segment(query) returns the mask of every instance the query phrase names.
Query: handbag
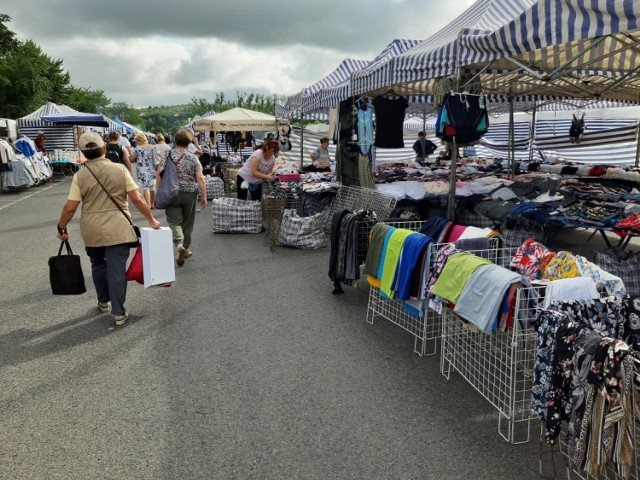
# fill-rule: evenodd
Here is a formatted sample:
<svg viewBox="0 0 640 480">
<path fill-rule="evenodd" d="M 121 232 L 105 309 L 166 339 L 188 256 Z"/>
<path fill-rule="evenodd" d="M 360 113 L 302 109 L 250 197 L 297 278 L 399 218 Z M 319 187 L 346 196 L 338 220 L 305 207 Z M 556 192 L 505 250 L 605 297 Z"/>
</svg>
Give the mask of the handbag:
<svg viewBox="0 0 640 480">
<path fill-rule="evenodd" d="M 74 255 L 68 241 L 63 241 L 60 245 L 59 251 L 57 256 L 50 257 L 48 261 L 51 287 L 53 295 L 76 295 L 85 293 L 86 289 L 83 272 L 81 266 L 80 256 Z M 62 254 L 63 246 L 66 246 L 66 255 Z"/>
<path fill-rule="evenodd" d="M 126 276 L 125 277 L 127 281 L 135 281 L 141 284 L 144 284 L 143 266 L 142 247 L 142 242 L 138 246 L 126 272 Z"/>
<path fill-rule="evenodd" d="M 177 172 L 177 167 L 184 156 L 184 152 L 176 162 L 173 161 L 169 151 L 165 165 L 165 169 L 162 173 L 162 180 L 158 189 L 157 190 L 155 200 L 155 205 L 157 208 L 164 209 L 172 204 L 178 196 L 179 188 L 179 180 Z"/>
</svg>

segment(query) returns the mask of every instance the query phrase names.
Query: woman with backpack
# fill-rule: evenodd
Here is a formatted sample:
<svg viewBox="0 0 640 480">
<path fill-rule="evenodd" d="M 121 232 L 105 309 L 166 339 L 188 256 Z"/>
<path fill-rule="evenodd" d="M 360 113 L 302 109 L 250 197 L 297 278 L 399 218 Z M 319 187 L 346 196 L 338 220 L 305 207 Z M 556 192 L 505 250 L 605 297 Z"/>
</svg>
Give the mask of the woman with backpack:
<svg viewBox="0 0 640 480">
<path fill-rule="evenodd" d="M 201 208 L 205 208 L 207 204 L 205 180 L 202 171 L 202 165 L 196 156 L 188 151 L 190 145 L 193 139 L 190 133 L 184 129 L 175 134 L 173 149 L 169 153 L 159 164 L 156 176 L 156 190 L 160 189 L 163 173 L 168 161 L 174 162 L 178 183 L 178 194 L 174 201 L 165 208 L 167 222 L 172 232 L 174 245 L 176 245 L 176 261 L 178 266 L 184 265 L 184 260 L 193 255 L 190 249 L 191 243 L 191 236 L 195 222 L 196 206 L 199 189 L 201 194 L 200 202 Z"/>
<path fill-rule="evenodd" d="M 119 143 L 119 139 L 120 135 L 118 131 L 111 131 L 108 135 L 108 142 L 106 145 L 106 158 L 110 160 L 115 163 L 124 164 L 131 174 L 131 164 L 129 158 L 129 153 L 127 149 L 122 147 Z"/>
</svg>

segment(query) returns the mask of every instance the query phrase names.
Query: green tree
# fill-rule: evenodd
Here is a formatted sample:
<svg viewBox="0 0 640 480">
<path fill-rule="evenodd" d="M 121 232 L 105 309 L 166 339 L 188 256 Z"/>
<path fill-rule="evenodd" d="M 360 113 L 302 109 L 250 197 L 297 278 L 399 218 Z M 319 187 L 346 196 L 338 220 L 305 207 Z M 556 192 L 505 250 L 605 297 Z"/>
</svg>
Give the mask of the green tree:
<svg viewBox="0 0 640 480">
<path fill-rule="evenodd" d="M 193 116 L 198 115 L 202 115 L 214 109 L 214 104 L 209 102 L 204 98 L 200 98 L 192 97 L 191 101 L 189 105 L 192 109 Z"/>
<path fill-rule="evenodd" d="M 20 43 L 8 53 L 0 56 L 0 87 L 0 116 L 11 118 L 18 118 L 41 106 L 48 101 L 59 102 L 65 88 L 69 86 L 70 75 L 62 70 L 62 62 L 53 60 L 42 52 L 34 42 L 28 40 Z"/>
<path fill-rule="evenodd" d="M 15 37 L 15 33 L 11 31 L 7 28 L 5 24 L 9 22 L 12 18 L 5 14 L 0 14 L 0 55 L 5 54 L 10 51 L 18 45 L 18 42 Z"/>
<path fill-rule="evenodd" d="M 103 112 L 111 102 L 111 99 L 107 98 L 102 90 L 93 90 L 86 88 L 82 88 L 70 86 L 65 88 L 61 96 L 61 103 L 77 110 L 89 113 L 96 113 Z"/>
</svg>

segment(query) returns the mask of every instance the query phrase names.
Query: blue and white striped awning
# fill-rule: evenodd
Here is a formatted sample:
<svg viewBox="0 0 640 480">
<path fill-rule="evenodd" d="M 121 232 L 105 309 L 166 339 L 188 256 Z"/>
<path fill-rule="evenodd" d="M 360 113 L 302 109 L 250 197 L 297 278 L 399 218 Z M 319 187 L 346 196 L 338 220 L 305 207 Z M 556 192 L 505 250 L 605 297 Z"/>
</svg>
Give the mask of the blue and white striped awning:
<svg viewBox="0 0 640 480">
<path fill-rule="evenodd" d="M 303 89 L 298 93 L 288 96 L 281 104 L 280 112 L 282 117 L 298 118 L 301 112 L 305 112 L 309 110 L 304 103 L 304 99 L 310 95 L 321 90 L 338 84 L 344 81 L 349 80 L 352 72 L 365 67 L 369 62 L 365 60 L 349 59 L 344 59 L 332 72 L 310 86 Z"/>
<path fill-rule="evenodd" d="M 542 99 L 598 98 L 631 104 L 640 102 L 640 1 L 633 0 L 479 0 L 454 21 L 415 47 L 385 62 L 351 89 L 353 94 L 373 94 L 389 88 L 402 95 L 433 94 L 438 79 L 458 74 L 458 64 L 464 77 L 476 74 L 485 94 Z"/>
<path fill-rule="evenodd" d="M 352 71 L 349 77 L 339 83 L 332 86 L 326 87 L 310 94 L 304 101 L 306 112 L 321 107 L 337 106 L 342 101 L 351 96 L 351 84 L 354 78 L 362 72 L 401 53 L 418 44 L 418 40 L 395 39 L 386 46 L 384 50 L 365 66 L 360 69 Z"/>
<path fill-rule="evenodd" d="M 504 25 L 533 4 L 535 0 L 479 0 L 449 24 L 430 37 L 405 52 L 377 65 L 354 79 L 352 90 L 354 94 L 372 92 L 392 87 L 396 87 L 404 83 L 437 78 L 456 74 L 461 32 L 472 31 L 489 33 Z M 413 93 L 409 91 L 402 93 Z"/>
</svg>

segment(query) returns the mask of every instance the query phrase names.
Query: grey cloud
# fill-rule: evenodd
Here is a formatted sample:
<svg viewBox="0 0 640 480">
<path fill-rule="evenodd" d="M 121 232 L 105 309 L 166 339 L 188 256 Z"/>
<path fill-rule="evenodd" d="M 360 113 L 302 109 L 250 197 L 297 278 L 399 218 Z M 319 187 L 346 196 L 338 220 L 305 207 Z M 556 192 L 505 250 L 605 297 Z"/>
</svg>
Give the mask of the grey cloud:
<svg viewBox="0 0 640 480">
<path fill-rule="evenodd" d="M 156 35 L 183 38 L 200 38 L 213 37 L 255 47 L 277 46 L 295 43 L 353 52 L 376 53 L 394 38 L 425 38 L 436 30 L 437 20 L 452 10 L 445 3 L 408 0 L 401 2 L 390 0 L 349 0 L 328 0 L 321 2 L 274 0 L 268 3 L 258 0 L 248 0 L 215 4 L 206 0 L 192 0 L 188 2 L 160 2 L 152 0 L 112 0 L 108 2 L 61 0 L 54 2 L 47 0 L 26 0 L 4 8 L 13 19 L 12 26 L 31 38 L 65 38 L 71 33 L 85 32 L 91 36 L 123 39 Z M 469 3 L 459 0 L 455 3 Z"/>
</svg>

